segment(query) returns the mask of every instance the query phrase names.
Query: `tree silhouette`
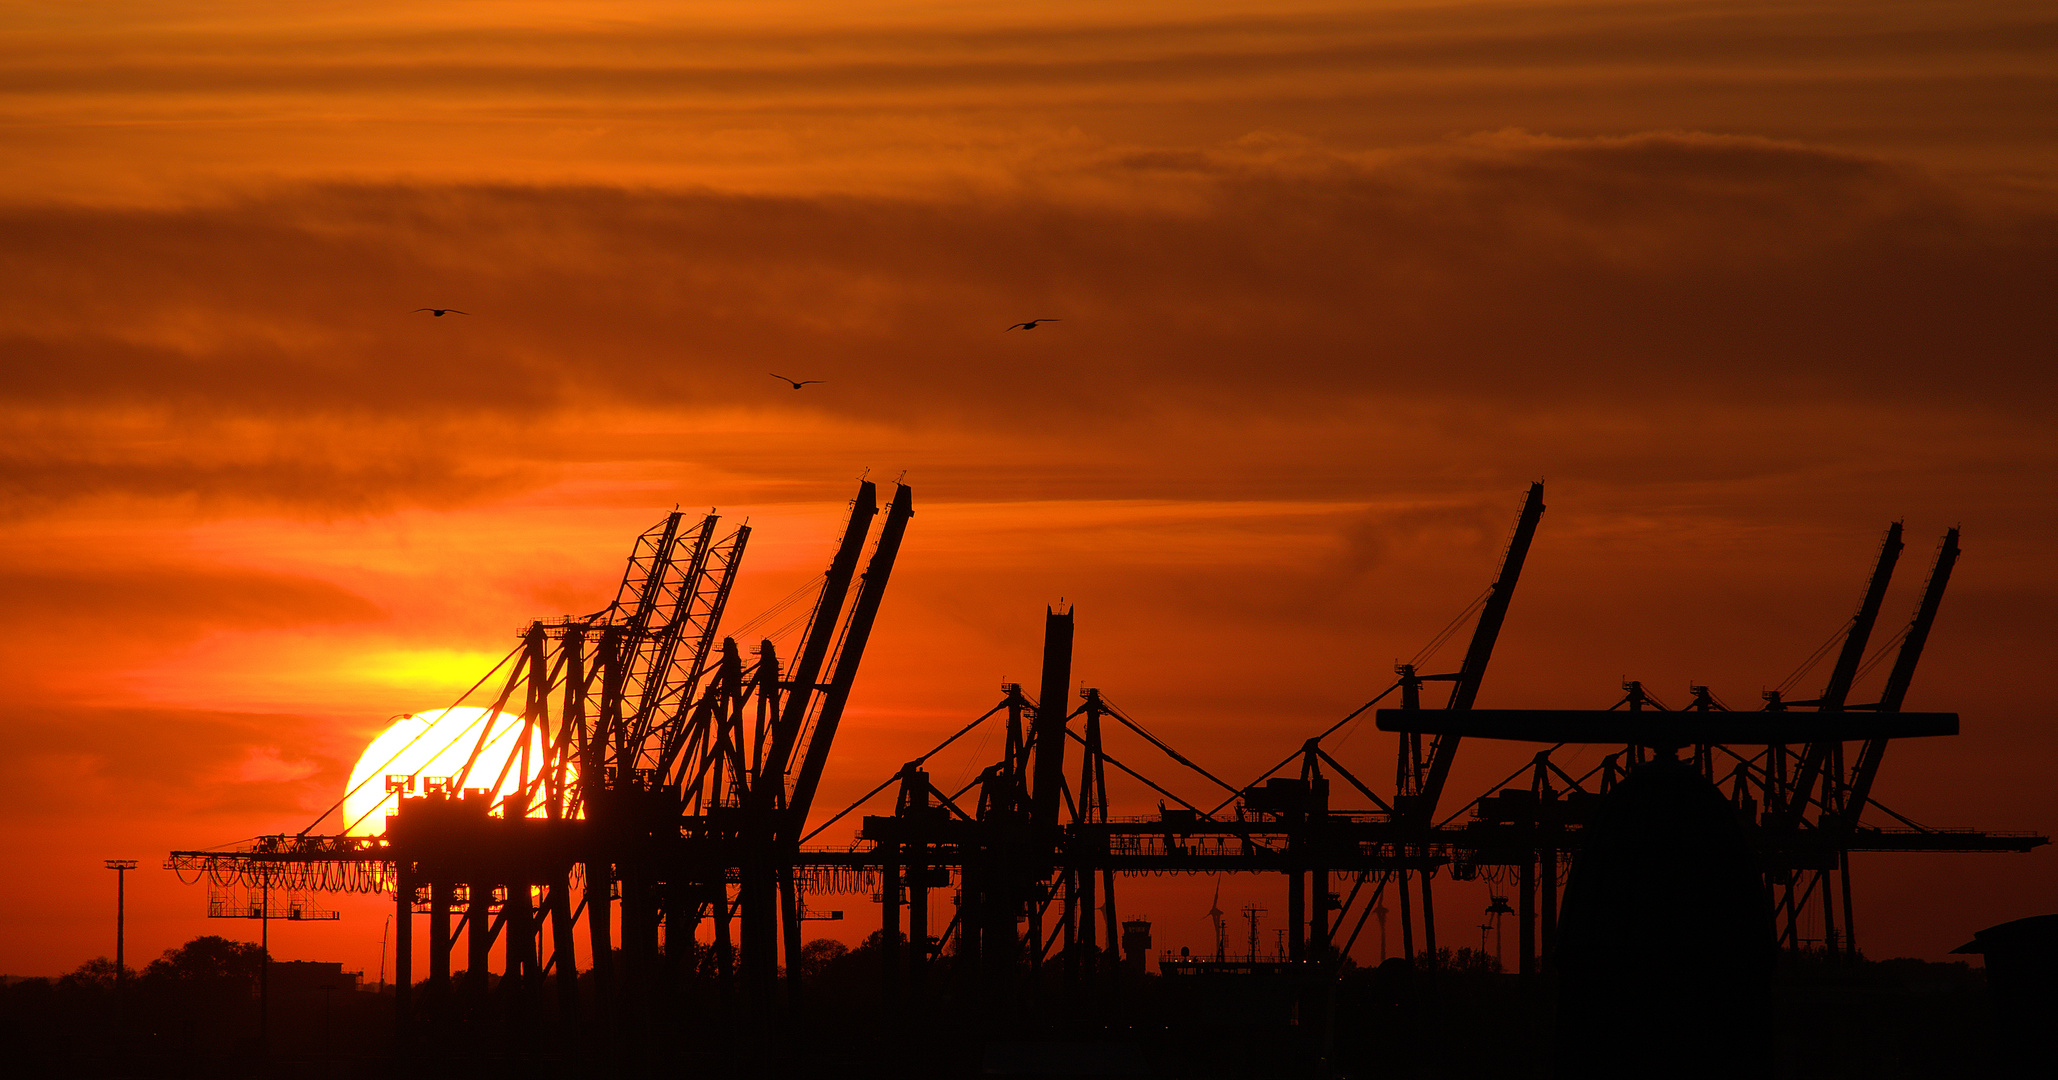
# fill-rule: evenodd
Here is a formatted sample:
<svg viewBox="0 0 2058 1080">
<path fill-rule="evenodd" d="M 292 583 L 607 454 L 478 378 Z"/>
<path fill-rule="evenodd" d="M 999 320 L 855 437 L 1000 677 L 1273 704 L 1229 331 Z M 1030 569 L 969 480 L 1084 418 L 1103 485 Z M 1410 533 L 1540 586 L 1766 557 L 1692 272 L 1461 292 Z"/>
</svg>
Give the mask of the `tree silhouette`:
<svg viewBox="0 0 2058 1080">
<path fill-rule="evenodd" d="M 811 982 L 818 979 L 837 961 L 849 953 L 850 949 L 840 941 L 818 937 L 805 943 L 800 951 L 799 972 L 802 979 Z"/>
<path fill-rule="evenodd" d="M 95 993 L 111 993 L 115 984 L 116 967 L 113 960 L 104 955 L 85 962 L 60 980 L 60 985 L 69 989 L 87 991 Z M 133 978 L 135 972 L 131 969 L 124 973 Z"/>
<path fill-rule="evenodd" d="M 150 963 L 142 975 L 147 982 L 182 993 L 213 997 L 246 994 L 253 991 L 261 974 L 265 958 L 263 949 L 256 944 L 233 941 L 214 934 L 195 938 L 176 949 L 166 950 L 162 957 Z"/>
</svg>

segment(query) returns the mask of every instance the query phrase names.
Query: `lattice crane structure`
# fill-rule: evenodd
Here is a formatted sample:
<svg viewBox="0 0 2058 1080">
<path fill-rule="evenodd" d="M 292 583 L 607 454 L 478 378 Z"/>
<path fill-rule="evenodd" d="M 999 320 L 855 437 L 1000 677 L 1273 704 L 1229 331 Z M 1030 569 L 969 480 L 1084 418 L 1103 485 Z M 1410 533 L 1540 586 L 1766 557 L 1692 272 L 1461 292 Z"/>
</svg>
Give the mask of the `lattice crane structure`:
<svg viewBox="0 0 2058 1080">
<path fill-rule="evenodd" d="M 1140 970 L 1149 924 L 1118 918 L 1118 879 L 1139 873 L 1262 874 L 1285 877 L 1285 958 L 1242 964 L 1331 979 L 1370 917 L 1395 901 L 1404 956 L 1437 962 L 1434 880 L 1514 876 L 1520 972 L 1537 973 L 1550 954 L 1564 869 L 1596 804 L 1629 769 L 1657 754 L 1687 753 L 1703 776 L 1722 787 L 1761 855 L 1781 946 L 1852 955 L 1851 851 L 2025 851 L 2048 842 L 2033 834 L 1926 828 L 1878 804 L 1871 791 L 1891 739 L 1955 734 L 1957 714 L 1901 711 L 1959 551 L 1957 529 L 1945 535 L 1914 617 L 1888 646 L 1865 656 L 1902 541 L 1893 524 L 1855 616 L 1820 656 L 1837 655 L 1823 692 L 1809 701 L 1769 693 L 1763 710 L 1733 713 L 1698 685 L 1687 708 L 1669 711 L 1637 682 L 1606 710 L 1486 710 L 1474 706 L 1544 512 L 1542 484 L 1530 486 L 1493 584 L 1438 640 L 1478 613 L 1458 670 L 1429 673 L 1401 664 L 1391 685 L 1247 783 L 1226 782 L 1122 711 L 1097 687 L 1072 695 L 1073 612 L 1048 609 L 1038 696 L 1009 682 L 992 708 L 842 810 L 810 825 L 814 800 L 913 508 L 908 488 L 897 486 L 863 574 L 857 565 L 878 510 L 875 486 L 864 482 L 819 588 L 796 656 L 784 663 L 767 640 L 748 655 L 719 626 L 751 533 L 673 514 L 637 540 L 613 604 L 588 617 L 535 623 L 481 688 L 500 680 L 468 765 L 454 776 L 386 775 L 399 805 L 382 837 L 303 833 L 263 838 L 243 851 L 173 852 L 172 867 L 222 886 L 393 893 L 401 1030 L 555 1011 L 560 1021 L 640 1022 L 688 964 L 755 1015 L 791 1017 L 808 893 L 871 893 L 878 904 L 881 1000 L 914 1004 L 947 994 L 997 1017 L 1056 986 L 1114 994 Z M 1449 811 L 1442 804 L 1459 748 L 1477 738 L 1547 745 L 1516 773 Z M 1000 756 L 959 791 L 939 789 L 925 766 L 937 754 L 985 723 L 1004 725 Z M 1392 785 L 1365 781 L 1326 741 L 1367 718 L 1396 736 Z M 522 749 L 496 777 L 473 773 L 495 723 L 521 726 Z M 1159 814 L 1143 820 L 1111 813 L 1110 775 L 1159 795 Z M 855 845 L 828 849 L 807 844 L 891 789 L 891 811 L 862 816 Z M 1109 753 L 1113 735 L 1171 762 L 1176 782 Z M 1857 679 L 1891 652 L 1894 661 L 1877 702 L 1850 703 Z M 1617 748 L 1576 776 L 1553 755 L 1574 744 Z M 1159 970 L 1174 977 L 1232 961 L 1167 957 Z M 497 945 L 507 1010 L 490 1010 L 488 978 Z M 427 953 L 423 1000 L 411 994 L 416 952 Z M 594 990 L 581 993 L 577 960 L 582 935 Z M 930 932 L 937 904 L 953 905 L 942 934 Z M 1431 704 L 1428 684 L 1446 684 L 1449 696 Z"/>
<path fill-rule="evenodd" d="M 392 893 L 396 896 L 395 961 L 401 1024 L 484 1015 L 495 946 L 502 948 L 502 996 L 527 1008 L 555 985 L 561 1010 L 579 1013 L 576 937 L 583 922 L 594 980 L 604 1008 L 631 1007 L 684 955 L 703 922 L 712 922 L 719 973 L 765 995 L 798 956 L 803 884 L 791 856 L 826 763 L 913 509 L 910 488 L 897 486 L 863 574 L 857 568 L 879 507 L 875 485 L 864 481 L 815 600 L 795 665 L 785 673 L 769 640 L 746 659 L 734 639 L 718 639 L 720 622 L 751 533 L 747 524 L 723 535 L 713 513 L 688 528 L 677 511 L 637 539 L 613 604 L 591 616 L 528 624 L 517 647 L 473 691 L 500 680 L 465 766 L 452 777 L 388 773 L 382 783 L 399 801 L 381 836 L 302 833 L 263 837 L 240 851 L 174 851 L 169 867 L 218 888 Z M 475 771 L 482 752 L 504 724 L 520 727 L 516 751 L 494 777 Z M 427 952 L 426 1001 L 411 1000 L 416 952 Z M 452 985 L 452 954 L 460 953 L 464 980 Z M 416 946 L 419 915 L 426 915 L 427 949 Z"/>
</svg>

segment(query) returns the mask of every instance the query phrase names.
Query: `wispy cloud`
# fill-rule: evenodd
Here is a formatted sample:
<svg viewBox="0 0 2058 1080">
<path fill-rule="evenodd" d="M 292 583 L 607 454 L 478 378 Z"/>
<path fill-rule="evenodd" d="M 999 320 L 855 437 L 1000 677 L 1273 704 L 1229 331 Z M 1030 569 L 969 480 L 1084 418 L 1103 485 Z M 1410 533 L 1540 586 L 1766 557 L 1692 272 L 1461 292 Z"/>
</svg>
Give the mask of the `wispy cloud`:
<svg viewBox="0 0 2058 1080">
<path fill-rule="evenodd" d="M 593 404 L 707 410 L 770 400 L 766 369 L 798 367 L 830 383 L 780 405 L 854 417 L 1146 414 L 1231 405 L 1324 408 L 1379 395 L 1518 397 L 1814 394 L 2033 409 L 2049 392 L 2037 351 L 2052 329 L 2036 285 L 2058 269 L 2058 215 L 1877 159 L 1751 138 L 1664 134 L 1570 140 L 1510 134 L 1373 159 L 1307 145 L 1216 148 L 1181 161 L 1172 206 L 1153 209 L 1162 163 L 1109 162 L 1120 201 L 783 198 L 571 188 L 312 188 L 165 211 L 15 210 L 5 221 L 8 267 L 23 285 L 0 305 L 0 339 L 23 368 L 4 394 L 19 409 L 170 406 L 165 419 L 221 419 L 538 417 Z M 352 467 L 453 479 L 449 442 L 381 427 L 394 463 Z M 998 333 L 1016 319 L 1056 313 L 1067 320 L 1030 335 Z M 417 303 L 462 304 L 472 317 L 408 314 Z M 1954 378 L 1929 378 L 1944 353 L 1954 355 Z"/>
<path fill-rule="evenodd" d="M 1260 130 L 1285 130 L 1369 148 L 1513 126 L 1572 135 L 1681 127 L 1769 135 L 2049 177 L 2050 165 L 2025 141 L 2052 137 L 2058 35 L 2044 6 L 2021 3 L 1673 3 L 1133 4 L 1111 12 L 1065 4 L 855 8 L 799 4 L 726 11 L 631 3 L 586 16 L 535 4 L 451 5 L 427 14 L 369 5 L 352 16 L 242 3 L 75 19 L 28 18 L 0 49 L 0 122 L 28 155 L 0 169 L 0 187 L 50 198 L 53 179 L 75 194 L 161 197 L 180 188 L 256 175 L 714 184 L 757 191 L 870 191 L 1011 182 L 1035 156 L 1132 147 L 1179 150 Z"/>
</svg>

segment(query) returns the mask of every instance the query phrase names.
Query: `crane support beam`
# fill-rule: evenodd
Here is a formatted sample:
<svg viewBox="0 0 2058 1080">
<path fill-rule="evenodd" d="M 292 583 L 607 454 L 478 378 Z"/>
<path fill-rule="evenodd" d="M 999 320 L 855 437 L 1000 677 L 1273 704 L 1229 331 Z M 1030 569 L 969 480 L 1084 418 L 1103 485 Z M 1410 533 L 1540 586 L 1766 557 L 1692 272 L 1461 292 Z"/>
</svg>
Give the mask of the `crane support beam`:
<svg viewBox="0 0 2058 1080">
<path fill-rule="evenodd" d="M 1900 711 L 1959 554 L 1959 530 L 1955 527 L 1947 530 L 1915 615 L 1908 628 L 1877 708 L 1881 714 L 1909 715 Z M 1855 827 L 1866 804 L 1886 748 L 1886 739 L 1867 739 L 1854 768 L 1844 818 L 1846 827 Z"/>
<path fill-rule="evenodd" d="M 824 696 L 790 800 L 785 841 L 797 844 L 825 765 L 901 545 L 907 523 L 913 514 L 910 488 L 899 484 L 887 512 L 874 553 L 862 577 L 847 625 L 844 629 L 834 674 Z"/>
<path fill-rule="evenodd" d="M 1047 608 L 1041 683 L 1032 726 L 1034 752 L 1032 798 L 1032 819 L 1040 829 L 1053 830 L 1059 827 L 1060 788 L 1062 783 L 1067 707 L 1070 690 L 1074 627 L 1073 609 L 1058 612 Z"/>
<path fill-rule="evenodd" d="M 1910 687 L 1915 669 L 1919 661 L 1959 554 L 1959 530 L 1955 527 L 1948 530 L 1940 546 L 1934 567 L 1925 587 L 1924 593 L 1887 681 L 1878 709 L 1883 712 L 1898 712 Z"/>
<path fill-rule="evenodd" d="M 709 513 L 692 538 L 692 553 L 682 576 L 676 581 L 668 571 L 677 565 L 677 550 L 675 545 L 664 579 L 659 584 L 665 622 L 649 640 L 640 672 L 642 693 L 638 697 L 636 712 L 628 719 L 630 757 L 618 763 L 626 769 L 640 766 L 640 755 L 654 728 L 670 716 L 672 698 L 678 689 L 671 680 L 675 658 L 687 629 L 692 626 L 697 584 L 703 574 L 719 518 Z"/>
<path fill-rule="evenodd" d="M 1859 606 L 1849 625 L 1838 657 L 1822 695 L 1814 704 L 1821 711 L 1843 711 L 1902 546 L 1900 521 L 1890 524 L 1875 568 Z M 1815 785 L 1829 767 L 1834 747 L 1825 743 L 1812 743 L 1806 747 L 1802 762 L 1782 812 L 1787 821 L 1797 820 L 1807 808 Z M 1829 805 L 1830 792 L 1825 784 L 1823 803 Z"/>
<path fill-rule="evenodd" d="M 1958 713 L 1845 713 L 1629 712 L 1614 710 L 1471 710 L 1461 715 L 1443 710 L 1379 709 L 1375 715 L 1378 729 L 1385 731 L 1546 743 L 1582 743 L 1674 747 L 1698 744 L 1761 745 L 1954 735 L 1960 730 Z"/>
<path fill-rule="evenodd" d="M 784 709 L 776 724 L 763 775 L 772 781 L 758 787 L 758 799 L 768 805 L 775 791 L 783 790 L 785 774 L 810 705 L 817 678 L 839 624 L 843 603 L 873 516 L 877 514 L 876 487 L 869 481 L 863 481 L 853 502 L 849 522 L 826 573 L 823 587 L 795 666 L 790 673 Z"/>
<path fill-rule="evenodd" d="M 1543 486 L 1540 481 L 1531 484 L 1501 568 L 1483 608 L 1447 706 L 1448 711 L 1470 710 L 1475 700 L 1543 510 Z M 1423 822 L 1433 817 L 1438 799 L 1453 763 L 1461 736 L 1454 733 L 1437 738 L 1415 812 Z"/>
<path fill-rule="evenodd" d="M 1845 639 L 1837 661 L 1817 707 L 1826 711 L 1840 710 L 1844 707 L 1867 645 L 1902 547 L 1902 523 L 1897 521 L 1889 526 L 1875 569 Z"/>
</svg>

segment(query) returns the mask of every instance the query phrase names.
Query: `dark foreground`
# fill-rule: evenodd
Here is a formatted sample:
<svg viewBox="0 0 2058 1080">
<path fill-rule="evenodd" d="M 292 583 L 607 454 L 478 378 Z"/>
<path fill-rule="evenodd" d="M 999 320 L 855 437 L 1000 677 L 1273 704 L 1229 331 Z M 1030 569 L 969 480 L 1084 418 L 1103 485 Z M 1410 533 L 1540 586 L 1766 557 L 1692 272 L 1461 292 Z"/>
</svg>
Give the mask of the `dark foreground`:
<svg viewBox="0 0 2058 1080">
<path fill-rule="evenodd" d="M 689 976 L 647 1000 L 645 1014 L 565 1030 L 497 984 L 485 1013 L 451 1018 L 396 1048 L 390 990 L 275 986 L 265 1046 L 261 1043 L 251 955 L 199 955 L 130 975 L 117 999 L 110 964 L 91 964 L 60 980 L 15 980 L 0 991 L 0 1031 L 11 1076 L 87 1077 L 681 1076 L 942 1077 L 1006 1076 L 1518 1078 L 1607 1074 L 1676 1075 L 1675 1061 L 1623 1063 L 1614 1045 L 1558 1045 L 1548 982 L 1524 983 L 1467 954 L 1435 974 L 1394 962 L 1312 985 L 1283 971 L 1135 977 L 1097 989 L 1062 991 L 1054 981 L 1035 1007 L 1003 1006 L 951 984 L 943 963 L 917 1005 L 885 1001 L 867 953 L 814 949 L 801 987 L 806 1019 L 768 1017 L 711 997 Z M 1984 1077 L 2013 1072 L 1982 973 L 1965 965 L 1902 960 L 1831 963 L 1802 956 L 1786 961 L 1775 980 L 1769 1025 L 1708 1044 L 1675 1046 L 1679 1062 L 1718 1063 L 1722 1074 L 1743 1077 Z"/>
</svg>

